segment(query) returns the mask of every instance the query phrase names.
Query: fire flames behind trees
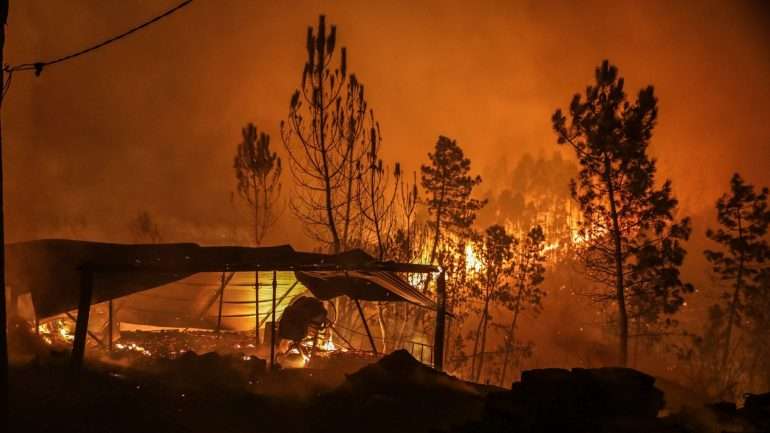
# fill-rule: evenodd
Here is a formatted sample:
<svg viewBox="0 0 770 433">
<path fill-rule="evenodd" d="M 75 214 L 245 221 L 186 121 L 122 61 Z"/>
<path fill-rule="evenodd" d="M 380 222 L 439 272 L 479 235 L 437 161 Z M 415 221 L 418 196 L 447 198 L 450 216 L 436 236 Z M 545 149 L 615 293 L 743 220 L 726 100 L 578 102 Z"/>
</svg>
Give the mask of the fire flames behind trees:
<svg viewBox="0 0 770 433">
<path fill-rule="evenodd" d="M 558 323 L 575 353 L 574 345 L 596 345 L 598 355 L 580 353 L 564 362 L 588 366 L 637 363 L 640 351 L 665 348 L 664 337 L 679 338 L 677 317 L 693 289 L 680 275 L 690 231 L 690 219 L 677 217 L 678 204 L 669 181 L 658 182 L 656 162 L 647 152 L 657 120 L 658 102 L 651 86 L 641 90 L 633 101 L 628 99 L 616 68 L 606 61 L 596 70 L 596 82 L 582 95 L 575 96 L 565 114 L 558 110 L 551 119 L 559 144 L 570 144 L 578 164 L 556 152 L 550 158 L 523 156 L 512 170 L 499 170 L 483 180 L 457 140 L 441 134 L 419 168 L 420 174 L 405 175 L 405 165 L 383 158 L 383 134 L 357 77 L 348 71 L 346 49 L 338 49 L 337 29 L 321 17 L 316 28 L 307 29 L 307 55 L 298 89 L 290 97 L 288 118 L 279 126 L 294 186 L 289 207 L 320 248 L 333 253 L 360 247 L 378 259 L 438 264 L 446 274 L 448 321 L 446 332 L 446 364 L 450 372 L 466 379 L 506 386 L 519 370 L 544 361 L 539 352 L 548 345 L 532 335 L 548 336 L 546 313 L 556 315 L 571 308 L 585 310 Z M 730 192 L 717 205 L 721 228 L 708 234 L 723 250 L 706 253 L 720 279 L 731 287 L 723 303 L 711 308 L 705 329 L 678 348 L 681 362 L 699 366 L 696 381 L 717 382 L 719 388 L 736 390 L 738 381 L 766 387 L 770 299 L 767 236 L 768 225 L 767 190 L 756 193 L 736 175 Z M 238 191 L 255 212 L 254 242 L 259 245 L 276 217 L 273 206 L 281 190 L 281 160 L 269 147 L 269 137 L 248 123 L 234 161 Z M 407 303 L 362 303 L 365 318 L 380 325 L 373 328 L 378 352 L 431 345 L 435 315 Z M 338 330 L 346 342 L 366 334 L 355 304 L 341 300 L 335 307 Z M 149 215 L 140 214 L 131 228 L 154 242 L 160 241 L 159 230 Z M 404 276 L 431 297 L 438 288 L 432 277 Z M 566 329 L 583 330 L 586 315 L 595 320 L 593 336 L 577 338 Z M 582 275 L 567 283 L 564 272 L 578 261 Z M 587 292 L 595 305 L 569 306 Z M 617 354 L 601 352 L 617 341 Z M 556 313 L 551 305 L 567 306 Z"/>
</svg>

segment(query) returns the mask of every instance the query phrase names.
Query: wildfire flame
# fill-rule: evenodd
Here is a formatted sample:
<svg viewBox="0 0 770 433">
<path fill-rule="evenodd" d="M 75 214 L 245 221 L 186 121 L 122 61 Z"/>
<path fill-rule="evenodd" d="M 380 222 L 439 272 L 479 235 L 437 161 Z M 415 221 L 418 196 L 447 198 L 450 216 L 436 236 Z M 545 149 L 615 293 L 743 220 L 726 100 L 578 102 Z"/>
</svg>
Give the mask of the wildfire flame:
<svg viewBox="0 0 770 433">
<path fill-rule="evenodd" d="M 483 269 L 483 265 L 472 245 L 469 242 L 465 247 L 465 253 L 466 271 L 469 273 L 478 273 Z"/>
</svg>

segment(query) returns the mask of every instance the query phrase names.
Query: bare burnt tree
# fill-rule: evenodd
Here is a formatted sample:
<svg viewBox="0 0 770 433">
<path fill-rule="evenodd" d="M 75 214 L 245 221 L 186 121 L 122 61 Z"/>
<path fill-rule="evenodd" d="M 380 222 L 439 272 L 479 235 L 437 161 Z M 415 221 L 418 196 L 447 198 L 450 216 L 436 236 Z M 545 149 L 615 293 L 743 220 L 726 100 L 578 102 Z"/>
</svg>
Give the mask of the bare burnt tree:
<svg viewBox="0 0 770 433">
<path fill-rule="evenodd" d="M 290 100 L 288 119 L 281 122 L 281 137 L 289 156 L 290 171 L 296 183 L 294 193 L 289 205 L 293 212 L 303 222 L 303 227 L 309 235 L 338 253 L 343 249 L 351 230 L 351 223 L 354 219 L 352 204 L 355 198 L 354 181 L 360 166 L 358 159 L 362 154 L 359 148 L 364 130 L 364 122 L 367 109 L 363 87 L 354 76 L 347 74 L 346 48 L 342 47 L 339 56 L 335 56 L 336 42 L 336 27 L 332 26 L 328 34 L 323 14 L 316 30 L 310 27 L 307 33 L 307 60 L 303 69 L 300 88 L 294 92 Z"/>
<path fill-rule="evenodd" d="M 684 303 L 682 294 L 693 291 L 692 287 L 679 281 L 679 269 L 685 253 L 680 243 L 688 238 L 690 231 L 689 219 L 675 220 L 677 201 L 671 193 L 671 182 L 667 180 L 659 187 L 655 184 L 656 162 L 647 152 L 657 117 L 657 100 L 651 86 L 642 89 L 633 103 L 627 100 L 623 79 L 618 76 L 617 68 L 605 60 L 595 73 L 595 84 L 587 87 L 585 100 L 578 94 L 574 96 L 569 108 L 570 122 L 559 109 L 551 119 L 560 144 L 568 144 L 574 149 L 581 168 L 578 178 L 571 182 L 572 196 L 580 206 L 583 218 L 579 233 L 586 245 L 580 250 L 588 277 L 611 290 L 596 297 L 601 302 L 614 302 L 617 308 L 618 362 L 627 366 L 629 330 L 628 303 L 630 290 L 648 290 L 651 298 L 661 305 L 661 310 L 671 315 Z"/>
<path fill-rule="evenodd" d="M 359 185 L 357 199 L 358 207 L 364 226 L 365 237 L 373 239 L 372 243 L 376 246 L 376 255 L 379 260 L 384 260 L 390 248 L 394 223 L 394 217 L 393 213 L 400 173 L 400 165 L 397 164 L 392 178 L 387 168 L 380 157 L 381 144 L 382 140 L 379 123 L 375 121 L 373 112 L 369 111 L 368 143 L 368 150 L 364 158 L 365 165 L 361 170 L 358 179 Z M 376 305 L 382 343 L 382 352 L 387 351 L 387 328 L 385 320 L 387 306 L 379 301 Z"/>
<path fill-rule="evenodd" d="M 401 166 L 397 162 L 396 166 L 397 180 L 396 184 L 397 194 L 398 210 L 400 214 L 401 225 L 397 228 L 394 236 L 393 253 L 394 258 L 400 261 L 410 262 L 418 258 L 420 252 L 416 246 L 416 233 L 418 229 L 418 224 L 416 220 L 416 211 L 419 200 L 419 194 L 416 175 L 413 171 L 413 181 L 410 183 L 406 181 L 402 173 Z"/>
<path fill-rule="evenodd" d="M 255 124 L 249 123 L 242 131 L 243 140 L 237 147 L 233 165 L 237 182 L 237 190 L 239 195 L 249 206 L 253 210 L 254 238 L 254 244 L 259 246 L 270 228 L 274 225 L 280 215 L 277 208 L 280 198 L 282 186 L 281 182 L 282 164 L 281 159 L 275 152 L 271 152 L 269 135 L 263 132 L 258 132 Z"/>
<path fill-rule="evenodd" d="M 384 260 L 389 248 L 394 223 L 392 215 L 397 192 L 397 187 L 400 175 L 400 165 L 397 164 L 392 179 L 380 156 L 381 138 L 379 124 L 372 118 L 372 125 L 369 129 L 369 150 L 365 156 L 365 166 L 359 178 L 360 186 L 358 197 L 358 203 L 361 215 L 366 226 L 366 232 L 371 235 L 377 248 L 377 255 L 380 260 Z"/>
</svg>

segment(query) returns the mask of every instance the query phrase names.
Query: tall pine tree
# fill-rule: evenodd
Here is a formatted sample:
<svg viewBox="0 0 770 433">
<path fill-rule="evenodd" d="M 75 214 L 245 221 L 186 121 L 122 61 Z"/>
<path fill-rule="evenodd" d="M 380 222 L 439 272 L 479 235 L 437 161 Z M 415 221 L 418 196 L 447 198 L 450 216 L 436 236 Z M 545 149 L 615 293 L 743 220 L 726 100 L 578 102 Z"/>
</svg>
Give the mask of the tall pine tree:
<svg viewBox="0 0 770 433">
<path fill-rule="evenodd" d="M 426 204 L 430 215 L 429 224 L 432 234 L 432 243 L 430 257 L 430 263 L 435 263 L 441 242 L 447 234 L 452 233 L 464 237 L 468 234 L 475 219 L 477 211 L 483 207 L 485 202 L 471 197 L 474 187 L 481 183 L 481 176 L 470 176 L 471 161 L 466 157 L 456 141 L 444 136 L 440 136 L 436 144 L 434 152 L 429 154 L 430 164 L 421 166 L 421 183 L 426 192 Z"/>
<path fill-rule="evenodd" d="M 756 192 L 753 186 L 745 182 L 737 172 L 731 179 L 731 191 L 719 198 L 716 205 L 719 228 L 707 230 L 707 237 L 721 246 L 720 250 L 706 250 L 705 255 L 719 279 L 729 285 L 730 290 L 724 293 L 726 318 L 721 363 L 721 371 L 726 371 L 732 350 L 732 340 L 735 326 L 752 325 L 761 335 L 767 326 L 768 318 L 764 308 L 768 303 L 768 290 L 767 278 L 770 256 L 767 238 L 770 215 L 768 208 L 768 188 L 763 188 L 760 192 Z M 766 333 L 759 341 L 768 339 Z"/>
<path fill-rule="evenodd" d="M 597 299 L 616 303 L 619 340 L 618 357 L 620 365 L 627 365 L 628 356 L 629 324 L 629 290 L 644 290 L 668 313 L 676 311 L 683 303 L 682 294 L 693 289 L 680 281 L 678 269 L 685 252 L 679 243 L 689 237 L 690 230 L 689 219 L 675 220 L 677 201 L 672 195 L 670 181 L 666 181 L 659 187 L 655 183 L 656 161 L 648 155 L 648 147 L 657 118 L 657 99 L 651 86 L 641 89 L 635 101 L 629 101 L 624 90 L 624 80 L 618 76 L 618 69 L 605 61 L 595 70 L 595 84 L 587 86 L 585 98 L 578 93 L 571 101 L 568 117 L 558 109 L 551 118 L 560 144 L 568 144 L 574 149 L 581 168 L 577 178 L 571 182 L 572 195 L 582 210 L 583 221 L 580 226 L 580 235 L 584 242 L 581 254 L 588 277 L 612 290 Z M 653 280 L 657 276 L 666 276 L 664 281 Z"/>
</svg>

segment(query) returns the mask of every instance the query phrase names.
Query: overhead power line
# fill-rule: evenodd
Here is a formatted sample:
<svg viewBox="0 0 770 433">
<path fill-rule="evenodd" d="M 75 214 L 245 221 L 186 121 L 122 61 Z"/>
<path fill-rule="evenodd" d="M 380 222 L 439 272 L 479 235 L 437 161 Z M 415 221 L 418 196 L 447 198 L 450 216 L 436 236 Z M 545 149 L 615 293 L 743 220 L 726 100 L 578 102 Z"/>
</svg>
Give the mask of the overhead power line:
<svg viewBox="0 0 770 433">
<path fill-rule="evenodd" d="M 2 98 L 7 93 L 10 86 L 11 79 L 14 72 L 27 71 L 34 71 L 36 76 L 40 75 L 45 67 L 67 61 L 86 54 L 111 44 L 151 25 L 171 15 L 181 9 L 190 4 L 194 0 L 185 0 L 176 6 L 157 16 L 120 34 L 114 36 L 101 42 L 73 53 L 62 56 L 51 60 L 20 64 L 13 66 L 7 65 L 2 69 L 9 74 L 7 83 L 2 90 Z"/>
</svg>

